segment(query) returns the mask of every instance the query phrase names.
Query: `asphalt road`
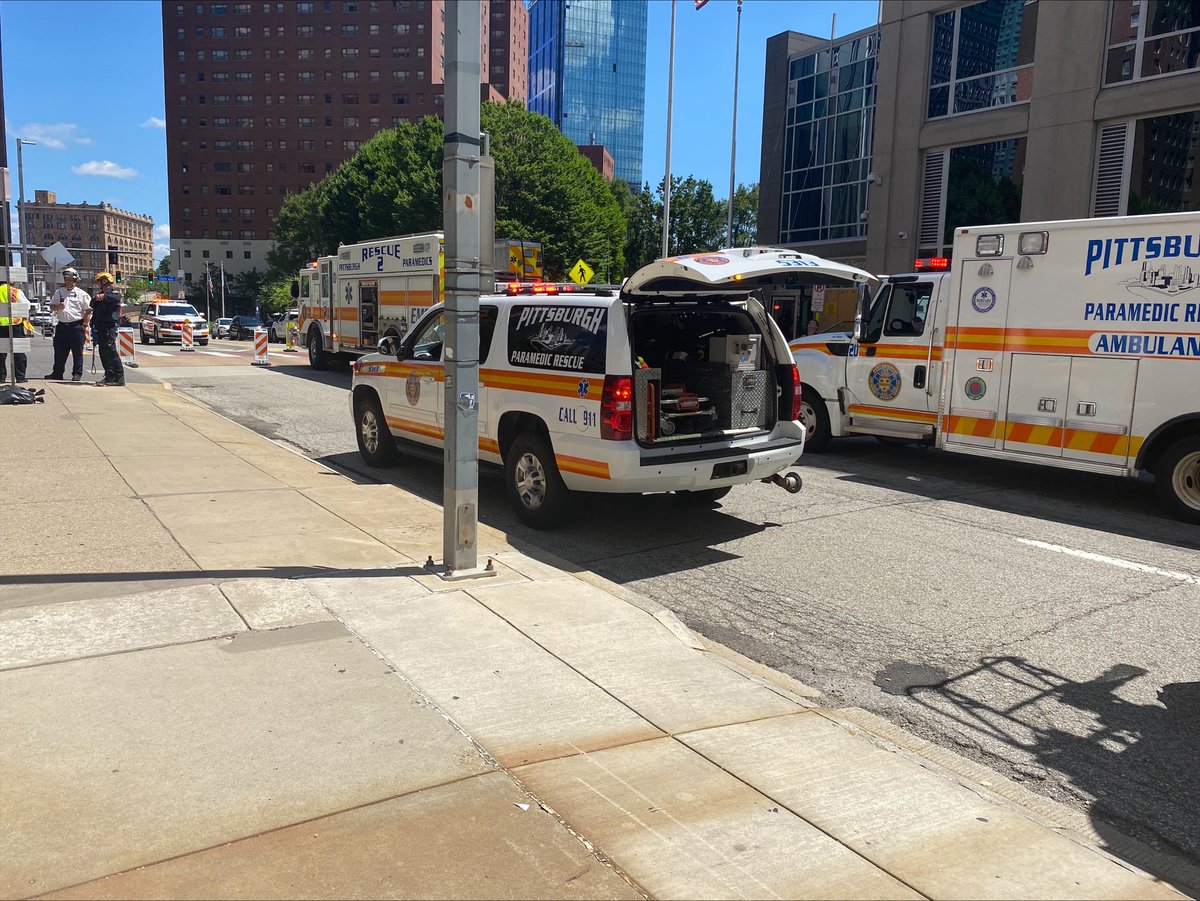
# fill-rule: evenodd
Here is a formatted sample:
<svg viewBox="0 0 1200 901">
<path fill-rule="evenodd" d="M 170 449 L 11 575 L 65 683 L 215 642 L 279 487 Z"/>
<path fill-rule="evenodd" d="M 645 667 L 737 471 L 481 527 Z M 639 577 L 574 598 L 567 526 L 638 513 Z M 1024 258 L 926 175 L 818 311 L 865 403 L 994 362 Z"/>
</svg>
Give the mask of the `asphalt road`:
<svg viewBox="0 0 1200 901">
<path fill-rule="evenodd" d="M 508 512 L 499 476 L 485 469 L 480 488 L 481 520 L 672 608 L 692 629 L 821 690 L 833 704 L 864 707 L 939 745 L 976 759 L 1042 793 L 1086 811 L 1101 832 L 1115 828 L 1200 864 L 1200 786 L 1195 777 L 1200 734 L 1200 528 L 1165 519 L 1157 509 L 1151 481 L 1116 479 L 854 439 L 834 442 L 829 453 L 803 458 L 804 490 L 796 496 L 762 483 L 738 487 L 717 507 L 698 510 L 669 496 L 621 498 L 581 494 L 572 523 L 555 533 L 533 533 Z M 233 419 L 362 479 L 388 481 L 440 503 L 442 467 L 413 458 L 388 471 L 371 470 L 359 460 L 347 400 L 349 369 L 313 372 L 302 355 L 274 356 L 271 368 L 250 367 L 247 349 L 216 342 L 210 348 L 229 356 L 146 358 L 131 380 L 161 379 Z M 440 557 L 441 536 L 431 536 L 430 553 Z"/>
</svg>

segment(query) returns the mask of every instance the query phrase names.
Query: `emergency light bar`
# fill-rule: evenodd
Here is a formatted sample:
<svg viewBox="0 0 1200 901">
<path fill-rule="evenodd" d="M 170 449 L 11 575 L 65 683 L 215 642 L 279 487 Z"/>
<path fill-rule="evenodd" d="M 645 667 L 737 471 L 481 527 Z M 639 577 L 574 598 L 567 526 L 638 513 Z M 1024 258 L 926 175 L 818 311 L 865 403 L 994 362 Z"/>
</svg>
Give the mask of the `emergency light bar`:
<svg viewBox="0 0 1200 901">
<path fill-rule="evenodd" d="M 920 258 L 915 260 L 913 268 L 917 271 L 945 271 L 950 269 L 950 258 L 938 257 L 932 258 Z"/>
</svg>

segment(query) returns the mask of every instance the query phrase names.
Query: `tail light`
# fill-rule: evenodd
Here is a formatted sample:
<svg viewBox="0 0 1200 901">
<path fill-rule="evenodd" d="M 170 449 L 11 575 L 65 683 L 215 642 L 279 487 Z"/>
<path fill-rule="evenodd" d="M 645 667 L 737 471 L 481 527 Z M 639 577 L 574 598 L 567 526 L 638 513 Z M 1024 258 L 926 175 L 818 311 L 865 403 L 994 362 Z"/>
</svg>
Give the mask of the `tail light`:
<svg viewBox="0 0 1200 901">
<path fill-rule="evenodd" d="M 797 364 L 793 363 L 791 365 L 781 364 L 776 367 L 777 379 L 780 390 L 778 413 L 780 419 L 795 421 L 800 418 L 800 410 L 802 399 L 802 388 Z"/>
<path fill-rule="evenodd" d="M 607 440 L 628 440 L 632 438 L 633 415 L 632 410 L 633 395 L 632 378 L 628 376 L 606 375 L 601 402 L 601 438 Z"/>
</svg>

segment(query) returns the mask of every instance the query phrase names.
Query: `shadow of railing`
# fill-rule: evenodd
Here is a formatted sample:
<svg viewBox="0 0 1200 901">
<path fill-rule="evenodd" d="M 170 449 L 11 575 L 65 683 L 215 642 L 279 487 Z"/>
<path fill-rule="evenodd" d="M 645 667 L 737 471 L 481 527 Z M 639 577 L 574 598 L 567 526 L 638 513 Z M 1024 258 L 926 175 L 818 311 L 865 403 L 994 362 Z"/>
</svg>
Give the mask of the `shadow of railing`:
<svg viewBox="0 0 1200 901">
<path fill-rule="evenodd" d="M 1115 857 L 1127 856 L 1131 836 L 1158 852 L 1129 862 L 1194 893 L 1200 886 L 1200 784 L 1196 777 L 1200 756 L 1200 682 L 1175 682 L 1160 687 L 1156 703 L 1140 703 L 1127 698 L 1145 691 L 1132 685 L 1149 671 L 1129 664 L 1116 664 L 1091 680 L 1077 681 L 1013 655 L 982 658 L 977 666 L 953 676 L 931 669 L 919 673 L 903 666 L 878 673 L 876 683 L 895 694 L 902 694 L 937 716 L 969 731 L 1020 750 L 1041 765 L 1060 774 L 1086 800 L 1093 827 Z"/>
</svg>

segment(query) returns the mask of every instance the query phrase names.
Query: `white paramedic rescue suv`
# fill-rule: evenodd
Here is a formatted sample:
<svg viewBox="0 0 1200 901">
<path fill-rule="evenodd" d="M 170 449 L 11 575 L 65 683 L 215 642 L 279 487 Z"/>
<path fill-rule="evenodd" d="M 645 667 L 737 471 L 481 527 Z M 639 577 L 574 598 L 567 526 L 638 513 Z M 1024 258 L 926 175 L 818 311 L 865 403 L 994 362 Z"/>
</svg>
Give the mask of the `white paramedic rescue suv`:
<svg viewBox="0 0 1200 901">
<path fill-rule="evenodd" d="M 507 493 L 517 515 L 532 527 L 547 528 L 559 523 L 579 499 L 575 492 L 627 493 L 674 492 L 703 503 L 716 501 L 737 484 L 767 480 L 794 492 L 800 490 L 799 475 L 787 471 L 803 451 L 804 429 L 798 420 L 799 380 L 785 337 L 753 293 L 764 285 L 802 282 L 855 285 L 871 278 L 861 270 L 796 252 L 756 247 L 672 257 L 644 266 L 625 282 L 617 296 L 612 291 L 487 295 L 480 302 L 480 390 L 478 406 L 480 460 L 504 466 Z M 351 403 L 361 454 L 370 465 L 384 465 L 395 460 L 398 438 L 404 447 L 443 448 L 444 431 L 443 307 L 437 304 L 402 339 L 385 338 L 376 352 L 355 363 Z"/>
<path fill-rule="evenodd" d="M 954 237 L 952 260 L 917 261 L 930 269 L 884 278 L 880 289 L 863 306 L 854 336 L 808 336 L 789 344 L 803 378 L 802 418 L 808 429 L 808 450 L 820 450 L 831 437 L 865 434 L 891 440 L 928 442 L 947 451 L 1120 476 L 1151 472 L 1163 506 L 1181 520 L 1200 524 L 1200 212 L 959 228 Z"/>
</svg>

